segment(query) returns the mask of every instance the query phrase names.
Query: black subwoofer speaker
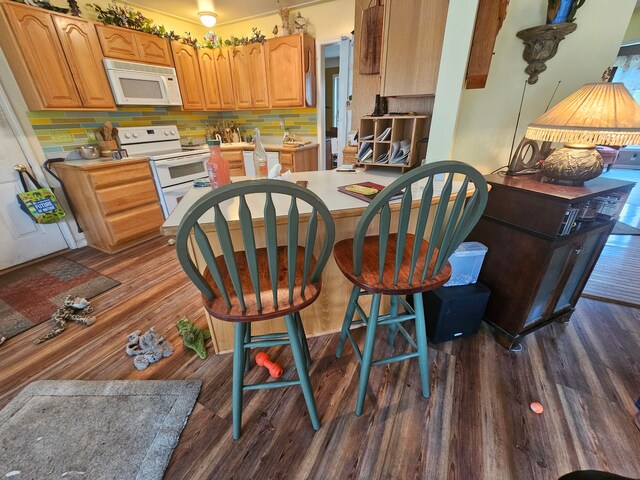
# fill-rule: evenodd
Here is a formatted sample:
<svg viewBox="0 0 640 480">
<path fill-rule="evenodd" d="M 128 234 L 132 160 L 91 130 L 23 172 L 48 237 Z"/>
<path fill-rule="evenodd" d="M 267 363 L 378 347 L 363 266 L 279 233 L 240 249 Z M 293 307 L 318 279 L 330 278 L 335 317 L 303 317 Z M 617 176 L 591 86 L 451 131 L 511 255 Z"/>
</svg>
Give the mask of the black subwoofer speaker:
<svg viewBox="0 0 640 480">
<path fill-rule="evenodd" d="M 423 293 L 423 299 L 428 339 L 434 343 L 439 343 L 476 334 L 480 327 L 486 308 L 491 291 L 481 283 L 476 283 L 468 285 L 451 287 L 443 287 Z M 412 304 L 412 295 L 408 299 Z"/>
</svg>

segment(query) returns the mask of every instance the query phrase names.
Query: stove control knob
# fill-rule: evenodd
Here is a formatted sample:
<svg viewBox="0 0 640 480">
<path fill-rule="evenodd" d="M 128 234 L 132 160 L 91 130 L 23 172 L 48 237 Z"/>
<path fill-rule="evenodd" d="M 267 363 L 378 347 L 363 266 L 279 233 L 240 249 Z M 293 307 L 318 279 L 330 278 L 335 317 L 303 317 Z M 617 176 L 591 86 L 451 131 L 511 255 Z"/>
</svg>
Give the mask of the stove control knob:
<svg viewBox="0 0 640 480">
<path fill-rule="evenodd" d="M 169 131 L 167 130 L 165 130 L 164 133 L 165 136 L 169 136 Z"/>
<path fill-rule="evenodd" d="M 173 137 L 174 136 L 178 133 L 174 130 L 171 130 L 170 133 Z"/>
<path fill-rule="evenodd" d="M 139 134 L 137 132 L 133 132 L 133 138 L 138 138 Z"/>
<path fill-rule="evenodd" d="M 126 137 L 127 139 L 131 138 L 131 133 L 125 133 L 124 137 L 125 135 L 125 139 Z"/>
</svg>

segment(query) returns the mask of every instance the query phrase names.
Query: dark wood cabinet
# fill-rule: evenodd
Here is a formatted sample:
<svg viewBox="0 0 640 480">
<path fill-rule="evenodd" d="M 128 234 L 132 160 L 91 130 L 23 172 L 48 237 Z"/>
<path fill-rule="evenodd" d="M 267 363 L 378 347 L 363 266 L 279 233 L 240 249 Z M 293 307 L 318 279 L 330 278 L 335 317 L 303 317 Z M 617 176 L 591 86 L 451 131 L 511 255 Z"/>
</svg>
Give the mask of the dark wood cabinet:
<svg viewBox="0 0 640 480">
<path fill-rule="evenodd" d="M 489 248 L 478 279 L 492 290 L 485 318 L 494 328 L 497 340 L 506 348 L 515 347 L 521 337 L 550 322 L 558 320 L 568 320 L 621 210 L 634 183 L 600 178 L 588 182 L 582 187 L 566 186 L 544 183 L 533 177 L 511 177 L 494 174 L 486 177 L 491 189 L 487 206 L 481 220 L 469 236 L 469 240 L 481 242 Z M 572 209 L 583 212 L 584 216 L 594 219 L 570 221 L 570 230 L 563 227 Z"/>
</svg>

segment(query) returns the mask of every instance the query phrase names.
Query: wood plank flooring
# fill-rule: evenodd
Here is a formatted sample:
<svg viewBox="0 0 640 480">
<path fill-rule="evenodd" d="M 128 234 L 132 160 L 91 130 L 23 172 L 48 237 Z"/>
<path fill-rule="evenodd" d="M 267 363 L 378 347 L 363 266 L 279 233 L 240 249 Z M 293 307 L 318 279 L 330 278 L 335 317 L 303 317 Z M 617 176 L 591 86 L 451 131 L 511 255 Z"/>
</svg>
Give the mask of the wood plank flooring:
<svg viewBox="0 0 640 480">
<path fill-rule="evenodd" d="M 554 479 L 575 469 L 600 469 L 632 477 L 640 477 L 640 432 L 633 423 L 634 401 L 640 394 L 640 310 L 581 298 L 571 323 L 551 325 L 524 338 L 522 353 L 507 352 L 494 341 L 485 325 L 477 336 L 430 347 L 432 398 L 421 397 L 417 360 L 373 368 L 364 415 L 356 417 L 354 412 L 359 368 L 349 345 L 340 359 L 335 359 L 336 334 L 309 339 L 313 360 L 311 378 L 322 425 L 318 433 L 312 430 L 299 387 L 248 392 L 244 394 L 243 435 L 236 443 L 231 438 L 231 355 L 216 356 L 203 360 L 183 348 L 174 323 L 183 314 L 205 327 L 198 294 L 182 273 L 173 250 L 162 237 L 110 257 L 87 247 L 64 255 L 119 281 L 121 285 L 93 300 L 98 322 L 88 329 L 71 324 L 61 336 L 40 346 L 31 342 L 49 328 L 45 323 L 0 345 L 0 407 L 5 405 L 29 382 L 36 379 L 202 379 L 203 388 L 166 473 L 166 479 L 493 479 Z M 176 346 L 175 354 L 139 373 L 124 352 L 127 334 L 134 330 L 145 330 L 153 326 Z M 295 376 L 288 348 L 271 348 L 268 353 L 285 367 L 285 378 Z M 400 335 L 393 349 L 380 334 L 376 349 L 379 354 L 404 351 L 407 346 Z M 267 379 L 266 370 L 254 366 L 247 376 L 248 382 Z M 541 401 L 546 411 L 536 416 L 529 408 L 530 401 Z"/>
</svg>

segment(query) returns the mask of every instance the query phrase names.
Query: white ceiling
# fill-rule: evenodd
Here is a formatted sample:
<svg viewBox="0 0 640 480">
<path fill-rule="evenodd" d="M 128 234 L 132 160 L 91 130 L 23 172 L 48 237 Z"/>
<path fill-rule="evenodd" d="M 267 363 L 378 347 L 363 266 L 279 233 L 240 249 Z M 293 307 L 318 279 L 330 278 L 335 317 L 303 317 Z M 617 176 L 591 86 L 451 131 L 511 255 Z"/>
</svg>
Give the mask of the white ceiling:
<svg viewBox="0 0 640 480">
<path fill-rule="evenodd" d="M 222 25 L 248 19 L 276 13 L 278 8 L 277 0 L 134 0 L 126 3 L 132 6 L 138 6 L 149 10 L 167 14 L 193 23 L 200 24 L 197 14 L 200 11 L 214 11 L 218 16 L 218 25 Z M 330 0 L 300 1 L 291 0 L 283 3 L 291 9 L 325 2 Z"/>
</svg>

